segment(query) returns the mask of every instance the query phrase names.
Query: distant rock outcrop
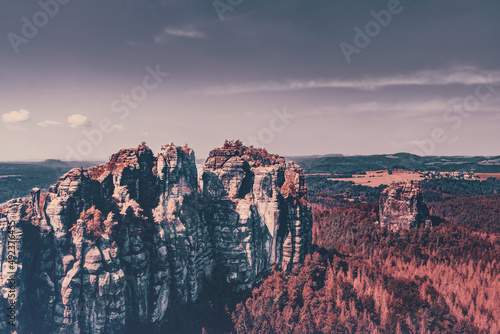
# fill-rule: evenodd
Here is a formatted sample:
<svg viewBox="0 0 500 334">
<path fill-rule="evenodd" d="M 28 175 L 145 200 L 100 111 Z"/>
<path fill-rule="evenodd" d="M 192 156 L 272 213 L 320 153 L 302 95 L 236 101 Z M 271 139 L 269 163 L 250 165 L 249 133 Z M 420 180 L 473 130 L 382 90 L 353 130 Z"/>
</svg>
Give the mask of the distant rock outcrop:
<svg viewBox="0 0 500 334">
<path fill-rule="evenodd" d="M 199 186 L 194 153 L 190 148 L 166 145 L 156 158 L 145 144 L 135 149 L 125 149 L 112 156 L 108 163 L 88 169 L 72 169 L 44 194 L 35 188 L 29 198 L 12 200 L 0 209 L 0 286 L 1 290 L 0 305 L 4 310 L 15 301 L 17 333 L 122 333 L 129 324 L 155 324 L 159 326 L 167 321 L 167 313 L 170 308 L 197 300 L 207 277 L 211 276 L 216 266 L 225 269 L 228 281 L 239 287 L 251 286 L 273 263 L 286 270 L 302 260 L 310 249 L 312 216 L 306 200 L 306 188 L 302 170 L 292 163 L 286 166 L 283 157 L 269 154 L 264 150 L 229 145 L 211 152 L 202 175 L 201 190 Z M 8 319 L 1 317 L 0 332 L 9 330 Z"/>
<path fill-rule="evenodd" d="M 416 228 L 424 224 L 430 223 L 429 216 L 429 210 L 423 199 L 420 185 L 418 181 L 402 181 L 404 182 L 394 183 L 382 191 L 379 202 L 379 217 L 381 226 L 387 226 L 393 230 Z"/>
</svg>

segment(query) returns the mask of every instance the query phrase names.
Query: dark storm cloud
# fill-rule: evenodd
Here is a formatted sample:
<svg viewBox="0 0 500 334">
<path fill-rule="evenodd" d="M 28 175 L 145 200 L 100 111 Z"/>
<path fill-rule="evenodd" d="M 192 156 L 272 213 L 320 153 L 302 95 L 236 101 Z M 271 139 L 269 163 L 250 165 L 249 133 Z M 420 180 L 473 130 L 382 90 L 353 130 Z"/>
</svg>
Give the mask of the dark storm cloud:
<svg viewBox="0 0 500 334">
<path fill-rule="evenodd" d="M 500 3 L 492 1 L 418 1 L 401 0 L 402 12 L 392 18 L 390 25 L 382 30 L 359 55 L 353 55 L 353 63 L 347 64 L 339 47 L 340 42 L 353 43 L 355 26 L 362 27 L 373 18 L 369 12 L 386 9 L 388 1 L 246 1 L 224 14 L 225 20 L 221 22 L 211 1 L 194 0 L 186 1 L 140 1 L 136 0 L 84 1 L 74 0 L 62 8 L 59 13 L 29 44 L 20 46 L 21 56 L 35 62 L 37 57 L 53 55 L 55 63 L 65 57 L 82 67 L 127 67 L 141 59 L 157 59 L 166 55 L 171 62 L 186 67 L 185 73 L 200 71 L 229 80 L 222 72 L 230 72 L 240 81 L 260 78 L 285 79 L 325 76 L 349 78 L 367 75 L 402 73 L 426 68 L 431 69 L 460 64 L 473 65 L 483 69 L 495 68 L 500 45 L 494 42 L 500 23 L 496 18 L 500 8 Z M 2 32 L 20 32 L 22 15 L 28 17 L 39 9 L 35 2 L 28 5 L 8 0 L 2 7 Z M 198 31 L 207 36 L 203 41 L 171 36 L 162 43 L 155 43 L 168 28 Z M 12 49 L 5 37 L 2 55 L 13 60 Z"/>
</svg>

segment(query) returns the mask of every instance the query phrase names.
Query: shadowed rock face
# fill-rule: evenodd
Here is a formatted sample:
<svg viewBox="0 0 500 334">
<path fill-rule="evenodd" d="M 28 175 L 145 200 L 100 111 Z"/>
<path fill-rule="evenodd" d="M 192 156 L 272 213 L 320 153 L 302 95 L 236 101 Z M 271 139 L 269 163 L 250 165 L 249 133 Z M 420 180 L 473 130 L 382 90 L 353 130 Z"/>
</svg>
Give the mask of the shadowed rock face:
<svg viewBox="0 0 500 334">
<path fill-rule="evenodd" d="M 394 230 L 416 228 L 429 221 L 429 211 L 427 206 L 423 200 L 420 184 L 416 181 L 403 181 L 405 182 L 394 183 L 383 191 L 380 197 L 379 206 L 380 225 L 387 226 Z"/>
<path fill-rule="evenodd" d="M 310 248 L 312 216 L 306 201 L 306 189 L 301 169 L 293 164 L 285 165 L 283 158 L 269 155 L 265 159 L 221 149 L 212 151 L 203 173 L 202 192 L 199 188 L 194 153 L 190 148 L 166 145 L 156 158 L 147 146 L 142 145 L 135 149 L 125 149 L 112 156 L 109 163 L 87 169 L 72 169 L 44 194 L 35 188 L 29 198 L 12 200 L 0 209 L 1 307 L 7 310 L 11 276 L 15 277 L 17 332 L 22 333 L 122 333 L 129 324 L 161 324 L 167 321 L 167 311 L 172 307 L 197 300 L 206 278 L 211 276 L 216 265 L 227 269 L 227 280 L 242 286 L 251 285 L 273 262 L 286 269 L 303 260 Z M 16 257 L 9 262 L 8 252 L 9 226 L 14 227 Z M 0 333 L 10 328 L 3 316 L 0 320 Z"/>
</svg>

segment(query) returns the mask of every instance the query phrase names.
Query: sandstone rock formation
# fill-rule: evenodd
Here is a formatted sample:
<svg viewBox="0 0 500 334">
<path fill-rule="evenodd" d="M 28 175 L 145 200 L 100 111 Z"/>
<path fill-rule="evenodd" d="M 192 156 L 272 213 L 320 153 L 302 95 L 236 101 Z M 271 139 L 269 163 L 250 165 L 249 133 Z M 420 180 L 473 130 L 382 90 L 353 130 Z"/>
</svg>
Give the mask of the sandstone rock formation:
<svg viewBox="0 0 500 334">
<path fill-rule="evenodd" d="M 312 236 L 312 214 L 307 204 L 304 177 L 301 168 L 292 163 L 286 165 L 283 157 L 269 154 L 264 150 L 249 148 L 236 144 L 228 147 L 211 151 L 202 176 L 202 191 L 205 198 L 210 198 L 210 203 L 205 209 L 207 221 L 214 238 L 214 254 L 217 262 L 223 264 L 228 272 L 229 280 L 243 286 L 250 286 L 264 270 L 274 264 L 288 270 L 296 263 L 303 261 L 311 246 Z"/>
<path fill-rule="evenodd" d="M 381 194 L 379 202 L 379 217 L 381 226 L 387 226 L 394 230 L 415 228 L 430 222 L 429 219 L 429 210 L 423 199 L 420 185 L 418 181 L 402 181 L 404 182 L 395 183 L 386 188 Z"/>
<path fill-rule="evenodd" d="M 200 189 L 194 153 L 190 148 L 166 145 L 156 158 L 150 149 L 144 144 L 135 149 L 125 149 L 112 156 L 108 163 L 88 169 L 72 169 L 44 194 L 34 188 L 29 198 L 12 200 L 0 209 L 0 305 L 5 311 L 12 300 L 16 302 L 16 329 L 18 333 L 121 333 L 131 324 L 155 324 L 159 326 L 167 321 L 169 308 L 196 301 L 203 288 L 204 281 L 213 274 L 215 266 L 226 268 L 228 281 L 239 287 L 251 286 L 273 264 L 286 269 L 303 260 L 311 246 L 311 212 L 306 200 L 306 187 L 301 169 L 293 164 L 285 165 L 284 159 L 261 150 L 238 147 L 217 149 L 211 152 L 205 166 Z M 0 333 L 12 329 L 3 316 L 0 320 Z"/>
</svg>

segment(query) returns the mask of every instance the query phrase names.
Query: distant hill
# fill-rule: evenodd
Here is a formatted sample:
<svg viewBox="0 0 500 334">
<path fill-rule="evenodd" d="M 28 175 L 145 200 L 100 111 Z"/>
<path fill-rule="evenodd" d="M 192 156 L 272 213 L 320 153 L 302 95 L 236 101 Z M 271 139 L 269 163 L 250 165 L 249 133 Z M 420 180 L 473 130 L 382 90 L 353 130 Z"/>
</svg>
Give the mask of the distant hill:
<svg viewBox="0 0 500 334">
<path fill-rule="evenodd" d="M 500 156 L 495 157 L 473 156 L 475 157 L 457 156 L 429 156 L 423 157 L 407 153 L 396 153 L 398 154 L 357 156 L 340 156 L 342 155 L 291 157 L 286 159 L 294 161 L 302 167 L 306 173 L 358 174 L 376 170 L 393 169 L 404 169 L 414 171 L 469 171 L 485 173 L 496 173 L 500 172 Z"/>
<path fill-rule="evenodd" d="M 321 158 L 340 157 L 344 157 L 344 155 L 342 154 L 328 154 L 326 155 L 319 155 L 301 156 L 285 156 L 285 159 L 288 161 L 296 161 L 302 159 Z"/>
<path fill-rule="evenodd" d="M 68 167 L 69 165 L 69 163 L 61 161 L 62 160 L 56 159 L 48 159 L 41 163 L 43 165 L 54 167 Z"/>
<path fill-rule="evenodd" d="M 14 198 L 27 196 L 32 188 L 37 187 L 45 191 L 53 184 L 64 174 L 73 168 L 81 167 L 86 168 L 92 166 L 101 164 L 101 162 L 92 161 L 70 162 L 66 162 L 54 159 L 49 159 L 42 162 L 0 162 L 0 204 Z"/>
</svg>

